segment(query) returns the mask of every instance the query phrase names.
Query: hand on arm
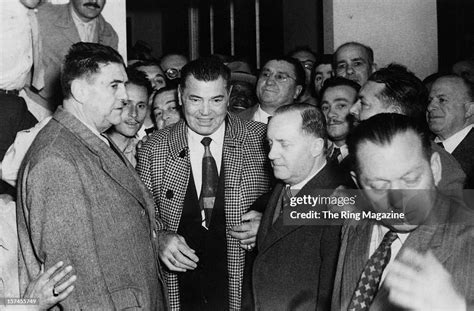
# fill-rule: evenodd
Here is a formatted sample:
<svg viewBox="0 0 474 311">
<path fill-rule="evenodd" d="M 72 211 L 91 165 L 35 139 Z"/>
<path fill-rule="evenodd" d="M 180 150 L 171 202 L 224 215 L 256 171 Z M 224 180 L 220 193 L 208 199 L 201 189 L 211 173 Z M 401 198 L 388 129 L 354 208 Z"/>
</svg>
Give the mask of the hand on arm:
<svg viewBox="0 0 474 311">
<path fill-rule="evenodd" d="M 166 266 L 166 267 L 172 271 L 180 272 L 184 272 L 187 270 L 193 270 L 197 267 L 197 263 L 200 259 L 195 255 L 195 251 L 188 246 L 184 238 L 176 233 L 171 232 L 167 231 L 161 231 L 158 235 L 158 248 L 159 256 L 161 260 Z"/>
<path fill-rule="evenodd" d="M 241 247 L 245 250 L 251 250 L 256 244 L 256 238 L 262 217 L 262 213 L 252 210 L 242 215 L 242 224 L 235 226 L 231 229 L 230 234 L 233 238 L 240 240 Z"/>
</svg>

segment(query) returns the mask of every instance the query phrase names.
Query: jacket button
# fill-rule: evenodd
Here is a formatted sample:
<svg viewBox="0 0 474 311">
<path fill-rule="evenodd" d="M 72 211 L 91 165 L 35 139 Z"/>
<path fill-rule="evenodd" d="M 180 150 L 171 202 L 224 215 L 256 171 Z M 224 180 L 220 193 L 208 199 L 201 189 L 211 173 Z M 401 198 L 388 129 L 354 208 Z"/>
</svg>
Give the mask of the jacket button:
<svg viewBox="0 0 474 311">
<path fill-rule="evenodd" d="M 174 196 L 174 194 L 172 190 L 167 190 L 166 194 L 166 198 L 168 199 L 172 199 Z"/>
</svg>

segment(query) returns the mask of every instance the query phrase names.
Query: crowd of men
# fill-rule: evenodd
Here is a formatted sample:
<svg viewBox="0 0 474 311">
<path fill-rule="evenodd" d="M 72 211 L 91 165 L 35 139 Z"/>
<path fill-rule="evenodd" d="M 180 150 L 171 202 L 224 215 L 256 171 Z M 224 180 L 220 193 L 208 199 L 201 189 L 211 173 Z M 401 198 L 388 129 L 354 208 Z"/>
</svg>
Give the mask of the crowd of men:
<svg viewBox="0 0 474 311">
<path fill-rule="evenodd" d="M 474 189 L 474 60 L 464 60 L 453 65 L 452 72 L 435 74 L 423 81 L 400 63 L 378 68 L 372 48 L 359 42 L 345 42 L 331 55 L 318 55 L 305 46 L 266 61 L 258 73 L 242 58 L 213 55 L 192 60 L 177 52 L 154 59 L 144 41 L 130 49 L 127 63 L 117 51 L 118 36 L 101 15 L 106 0 L 73 0 L 64 5 L 40 4 L 39 0 L 7 0 L 2 9 L 2 45 L 0 85 L 0 161 L 0 309 L 8 309 L 11 298 L 36 299 L 32 305 L 22 305 L 31 309 L 104 310 L 474 310 L 474 198 L 469 189 Z M 343 199 L 344 204 L 293 204 L 306 197 Z M 332 215 L 295 219 L 292 215 L 318 215 Z"/>
</svg>

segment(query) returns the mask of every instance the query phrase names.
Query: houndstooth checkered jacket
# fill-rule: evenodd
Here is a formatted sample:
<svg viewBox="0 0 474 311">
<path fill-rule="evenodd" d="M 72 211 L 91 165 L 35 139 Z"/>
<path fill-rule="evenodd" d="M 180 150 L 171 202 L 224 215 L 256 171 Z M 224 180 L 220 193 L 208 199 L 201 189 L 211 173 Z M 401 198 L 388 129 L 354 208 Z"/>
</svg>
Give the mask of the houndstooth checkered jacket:
<svg viewBox="0 0 474 311">
<path fill-rule="evenodd" d="M 270 182 L 270 168 L 268 163 L 264 137 L 266 132 L 266 125 L 251 121 L 245 121 L 232 114 L 228 114 L 223 148 L 222 163 L 225 170 L 225 204 L 226 232 L 232 227 L 241 223 L 241 217 L 258 197 L 269 190 Z M 183 120 L 174 125 L 154 133 L 139 151 L 137 169 L 142 179 L 153 194 L 156 210 L 156 217 L 159 229 L 176 232 L 179 225 L 185 196 L 190 176 L 191 166 L 189 157 L 187 137 L 187 126 Z M 239 241 L 227 235 L 227 243 L 229 286 L 229 310 L 239 310 L 241 303 L 241 291 L 244 263 L 244 250 L 239 247 Z M 177 275 L 172 272 L 166 272 L 165 277 L 168 288 L 171 310 L 179 310 L 179 295 Z"/>
</svg>

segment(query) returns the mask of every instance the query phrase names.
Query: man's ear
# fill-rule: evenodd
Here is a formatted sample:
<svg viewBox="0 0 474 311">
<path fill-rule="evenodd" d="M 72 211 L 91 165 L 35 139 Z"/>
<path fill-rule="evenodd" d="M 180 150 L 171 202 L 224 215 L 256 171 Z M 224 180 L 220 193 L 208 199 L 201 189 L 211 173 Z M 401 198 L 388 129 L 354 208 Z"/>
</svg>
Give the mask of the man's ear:
<svg viewBox="0 0 474 311">
<path fill-rule="evenodd" d="M 311 148 L 311 153 L 313 157 L 319 156 L 320 155 L 324 156 L 324 139 L 320 138 L 315 138 L 312 142 L 310 146 Z"/>
<path fill-rule="evenodd" d="M 440 158 L 440 155 L 437 153 L 439 152 L 433 152 L 432 156 L 431 154 L 430 164 L 434 180 L 435 185 L 437 186 L 439 183 L 441 179 L 442 175 L 442 166 Z"/>
<path fill-rule="evenodd" d="M 465 103 L 464 106 L 466 112 L 465 114 L 465 118 L 466 120 L 471 119 L 474 115 L 474 101 L 470 101 Z"/>
<path fill-rule="evenodd" d="M 84 79 L 73 79 L 71 83 L 71 94 L 74 99 L 80 103 L 83 103 L 87 101 L 88 91 L 88 84 L 86 80 Z"/>
<path fill-rule="evenodd" d="M 178 85 L 178 102 L 181 107 L 182 105 L 182 92 L 181 85 Z"/>
<path fill-rule="evenodd" d="M 297 85 L 295 90 L 295 94 L 293 98 L 296 99 L 297 99 L 301 92 L 303 88 L 303 86 L 299 85 Z"/>
<path fill-rule="evenodd" d="M 378 66 L 377 63 L 374 62 L 372 65 L 372 73 L 376 72 L 378 70 Z"/>
</svg>

